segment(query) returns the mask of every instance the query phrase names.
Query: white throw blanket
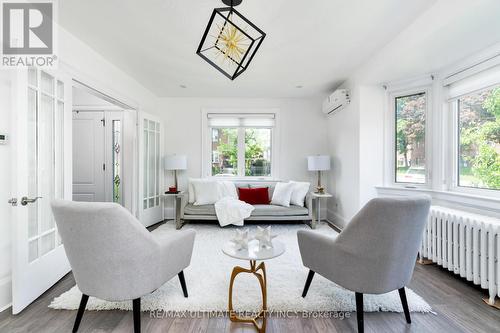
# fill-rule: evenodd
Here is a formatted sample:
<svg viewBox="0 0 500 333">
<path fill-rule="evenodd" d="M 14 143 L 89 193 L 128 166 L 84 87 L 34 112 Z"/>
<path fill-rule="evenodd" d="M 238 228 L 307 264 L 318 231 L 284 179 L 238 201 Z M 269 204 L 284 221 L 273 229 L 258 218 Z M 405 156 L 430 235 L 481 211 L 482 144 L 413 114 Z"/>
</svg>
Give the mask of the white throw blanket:
<svg viewBox="0 0 500 333">
<path fill-rule="evenodd" d="M 215 209 L 217 217 L 221 227 L 232 224 L 239 226 L 244 226 L 244 219 L 249 217 L 254 209 L 255 208 L 251 205 L 239 200 L 232 197 L 224 197 L 215 203 Z"/>
</svg>

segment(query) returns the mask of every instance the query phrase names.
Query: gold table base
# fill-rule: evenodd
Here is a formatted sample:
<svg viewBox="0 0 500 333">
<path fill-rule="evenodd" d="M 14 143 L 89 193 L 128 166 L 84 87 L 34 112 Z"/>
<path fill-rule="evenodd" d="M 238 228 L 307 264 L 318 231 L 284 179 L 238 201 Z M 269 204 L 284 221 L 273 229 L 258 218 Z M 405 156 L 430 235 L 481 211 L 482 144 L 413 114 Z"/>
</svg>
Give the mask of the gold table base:
<svg viewBox="0 0 500 333">
<path fill-rule="evenodd" d="M 267 285 L 265 265 L 264 262 L 261 263 L 257 266 L 256 260 L 250 260 L 250 269 L 244 268 L 239 266 L 235 266 L 232 271 L 229 288 L 229 317 L 232 322 L 237 322 L 252 323 L 255 327 L 259 333 L 262 333 L 266 331 L 267 293 Z M 262 308 L 259 312 L 255 317 L 238 317 L 234 311 L 232 299 L 234 281 L 236 276 L 241 273 L 247 273 L 252 274 L 257 277 L 260 284 L 262 295 Z M 261 319 L 261 324 L 259 327 L 258 320 Z"/>
</svg>

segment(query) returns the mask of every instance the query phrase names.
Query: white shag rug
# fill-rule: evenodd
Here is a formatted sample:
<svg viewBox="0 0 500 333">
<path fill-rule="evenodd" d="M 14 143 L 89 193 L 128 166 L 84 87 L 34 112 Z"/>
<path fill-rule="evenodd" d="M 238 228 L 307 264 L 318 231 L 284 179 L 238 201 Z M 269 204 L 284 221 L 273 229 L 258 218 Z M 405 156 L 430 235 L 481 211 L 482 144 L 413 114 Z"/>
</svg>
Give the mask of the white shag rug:
<svg viewBox="0 0 500 333">
<path fill-rule="evenodd" d="M 217 225 L 205 224 L 187 224 L 182 228 L 197 230 L 191 265 L 184 271 L 189 295 L 188 299 L 183 297 L 178 277 L 173 278 L 153 293 L 141 298 L 141 311 L 159 310 L 167 312 L 196 311 L 226 311 L 228 307 L 228 290 L 231 271 L 234 266 L 249 267 L 249 262 L 231 258 L 222 253 L 221 246 L 233 237 L 236 227 L 221 228 Z M 279 257 L 266 261 L 268 285 L 268 309 L 272 311 L 355 311 L 355 300 L 353 292 L 346 290 L 317 274 L 315 275 L 306 298 L 301 297 L 308 271 L 302 264 L 296 236 L 298 229 L 311 229 L 305 225 L 290 224 L 280 225 L 273 224 L 272 231 L 286 247 L 286 252 Z M 248 274 L 239 274 L 235 282 L 233 292 L 233 303 L 236 311 L 257 311 L 261 304 L 260 287 L 255 276 Z M 364 311 L 369 312 L 383 311 L 403 312 L 398 292 L 394 291 L 383 295 L 364 295 Z M 74 310 L 78 309 L 81 293 L 75 285 L 73 288 L 52 300 L 49 308 Z M 110 302 L 90 297 L 86 310 L 111 310 L 116 309 L 131 310 L 132 302 Z M 407 288 L 407 296 L 410 312 L 432 312 L 430 305 L 414 292 Z M 154 230 L 153 233 L 176 233 L 174 223 L 169 222 Z M 315 231 L 335 237 L 336 232 L 325 224 L 321 224 Z M 251 233 L 255 232 L 256 225 L 248 225 Z"/>
</svg>

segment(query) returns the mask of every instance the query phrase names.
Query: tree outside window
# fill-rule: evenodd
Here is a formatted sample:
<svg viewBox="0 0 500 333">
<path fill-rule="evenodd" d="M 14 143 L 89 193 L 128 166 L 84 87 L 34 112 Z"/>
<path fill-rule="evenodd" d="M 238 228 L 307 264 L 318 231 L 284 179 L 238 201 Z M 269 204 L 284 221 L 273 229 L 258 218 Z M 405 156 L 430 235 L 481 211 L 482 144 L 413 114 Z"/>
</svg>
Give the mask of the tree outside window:
<svg viewBox="0 0 500 333">
<path fill-rule="evenodd" d="M 426 183 L 425 133 L 426 115 L 426 93 L 421 93 L 396 97 L 395 100 L 396 122 L 395 148 L 396 182 L 407 183 L 418 183 L 422 184 Z"/>
<path fill-rule="evenodd" d="M 212 128 L 212 176 L 242 176 L 265 177 L 271 176 L 271 148 L 272 128 L 242 128 Z M 244 160 L 239 161 L 239 147 L 244 147 Z M 238 170 L 240 165 L 243 165 L 241 175 Z M 242 145 L 239 144 L 239 139 L 244 141 Z"/>
<path fill-rule="evenodd" d="M 475 93 L 469 94 L 458 99 L 457 103 L 458 109 L 458 123 L 459 143 L 458 166 L 458 185 L 464 187 L 470 187 L 496 190 L 500 190 L 500 87 L 489 89 Z"/>
</svg>

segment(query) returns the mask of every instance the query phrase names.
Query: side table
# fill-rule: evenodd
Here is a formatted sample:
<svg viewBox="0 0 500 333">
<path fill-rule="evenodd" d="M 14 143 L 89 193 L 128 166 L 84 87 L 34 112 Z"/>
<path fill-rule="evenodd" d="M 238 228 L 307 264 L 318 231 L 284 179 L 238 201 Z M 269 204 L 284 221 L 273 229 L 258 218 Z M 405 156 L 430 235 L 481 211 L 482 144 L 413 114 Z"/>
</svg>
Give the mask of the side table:
<svg viewBox="0 0 500 333">
<path fill-rule="evenodd" d="M 315 229 L 318 223 L 321 222 L 321 199 L 325 198 L 329 198 L 333 197 L 333 195 L 328 193 L 323 193 L 323 194 L 312 192 L 310 194 L 313 200 L 313 219 L 311 223 L 311 229 Z"/>
<path fill-rule="evenodd" d="M 176 224 L 176 229 L 180 229 L 182 226 L 182 224 L 179 218 L 180 211 L 179 213 L 181 203 L 180 202 L 185 193 L 184 191 L 181 191 L 176 193 L 174 192 L 164 192 L 166 193 L 160 195 L 164 199 L 170 198 L 170 197 L 174 198 L 174 220 Z"/>
</svg>

